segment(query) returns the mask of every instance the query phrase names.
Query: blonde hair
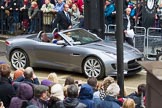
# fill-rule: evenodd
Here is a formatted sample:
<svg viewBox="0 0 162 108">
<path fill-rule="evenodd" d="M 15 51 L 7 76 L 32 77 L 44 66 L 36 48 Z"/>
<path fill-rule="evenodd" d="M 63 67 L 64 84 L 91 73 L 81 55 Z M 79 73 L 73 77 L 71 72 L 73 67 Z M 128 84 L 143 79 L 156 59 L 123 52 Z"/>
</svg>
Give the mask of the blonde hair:
<svg viewBox="0 0 162 108">
<path fill-rule="evenodd" d="M 135 103 L 133 99 L 129 98 L 127 98 L 124 102 L 122 108 L 135 108 Z"/>
<path fill-rule="evenodd" d="M 49 74 L 47 79 L 55 83 L 58 83 L 58 78 L 56 73 L 51 73 Z"/>
<path fill-rule="evenodd" d="M 104 88 L 104 90 L 105 92 L 110 84 L 115 82 L 114 78 L 109 76 L 103 79 L 105 80 L 103 81 L 102 85 Z"/>
</svg>

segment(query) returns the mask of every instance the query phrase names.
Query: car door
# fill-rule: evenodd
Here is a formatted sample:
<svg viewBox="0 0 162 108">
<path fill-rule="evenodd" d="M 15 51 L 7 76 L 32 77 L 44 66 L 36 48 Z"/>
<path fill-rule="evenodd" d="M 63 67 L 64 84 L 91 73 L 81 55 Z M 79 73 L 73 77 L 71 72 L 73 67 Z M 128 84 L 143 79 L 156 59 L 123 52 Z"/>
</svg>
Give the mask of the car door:
<svg viewBox="0 0 162 108">
<path fill-rule="evenodd" d="M 39 64 L 40 65 L 44 67 L 49 67 L 50 69 L 52 65 L 53 67 L 51 68 L 57 68 L 55 69 L 59 68 L 57 69 L 61 68 L 65 68 L 66 71 L 69 66 L 70 68 L 70 64 L 69 62 L 71 58 L 72 60 L 72 55 L 71 55 L 73 51 L 73 47 L 69 45 L 66 46 L 62 45 L 58 45 L 51 43 L 40 42 L 40 44 L 36 46 L 36 50 L 38 50 L 34 52 L 36 52 L 35 55 L 37 58 L 37 60 Z"/>
</svg>

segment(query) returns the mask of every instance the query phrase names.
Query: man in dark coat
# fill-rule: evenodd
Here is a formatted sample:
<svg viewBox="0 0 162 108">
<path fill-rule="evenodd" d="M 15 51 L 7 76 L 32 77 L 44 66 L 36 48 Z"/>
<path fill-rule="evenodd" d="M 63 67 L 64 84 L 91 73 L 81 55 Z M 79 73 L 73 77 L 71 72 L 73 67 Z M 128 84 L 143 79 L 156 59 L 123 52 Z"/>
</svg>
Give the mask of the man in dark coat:
<svg viewBox="0 0 162 108">
<path fill-rule="evenodd" d="M 129 44 L 133 46 L 134 46 L 133 39 L 132 37 L 125 36 L 127 35 L 129 30 L 133 30 L 135 24 L 134 23 L 134 18 L 130 16 L 131 9 L 130 8 L 126 8 L 125 13 L 123 16 L 123 24 L 124 28 L 123 26 L 124 30 L 124 40 Z"/>
<path fill-rule="evenodd" d="M 86 105 L 82 103 L 80 103 L 78 97 L 77 99 L 78 93 L 78 87 L 74 84 L 70 85 L 69 85 L 67 89 L 67 98 L 65 100 L 57 102 L 56 104 L 57 108 L 86 108 Z"/>
<path fill-rule="evenodd" d="M 68 4 L 64 4 L 64 10 L 57 13 L 56 19 L 54 21 L 54 25 L 53 23 L 54 28 L 57 28 L 57 23 L 59 27 L 59 30 L 64 30 L 72 28 L 71 17 L 69 11 L 68 13 L 69 7 L 69 5 Z"/>
<path fill-rule="evenodd" d="M 0 99 L 4 104 L 5 108 L 8 108 L 12 97 L 14 97 L 16 94 L 15 90 L 11 84 L 10 76 L 11 70 L 9 65 L 5 64 L 1 64 L 0 67 L 0 77 L 1 75 L 0 82 Z"/>
</svg>

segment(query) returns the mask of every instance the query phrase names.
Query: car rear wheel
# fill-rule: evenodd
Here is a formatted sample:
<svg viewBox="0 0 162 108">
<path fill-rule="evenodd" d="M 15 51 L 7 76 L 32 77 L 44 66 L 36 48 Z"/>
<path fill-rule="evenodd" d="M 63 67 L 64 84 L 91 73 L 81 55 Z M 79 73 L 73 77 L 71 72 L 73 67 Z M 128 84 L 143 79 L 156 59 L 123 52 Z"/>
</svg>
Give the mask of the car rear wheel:
<svg viewBox="0 0 162 108">
<path fill-rule="evenodd" d="M 25 67 L 29 66 L 29 59 L 27 55 L 24 51 L 20 50 L 16 50 L 12 52 L 11 57 L 11 64 L 14 69 L 23 68 L 27 68 Z"/>
<path fill-rule="evenodd" d="M 105 71 L 103 64 L 100 59 L 99 59 L 95 57 L 88 57 L 83 64 L 83 70 L 84 74 L 88 77 L 93 77 L 91 76 L 98 78 L 96 79 L 100 79 L 104 77 L 105 73 L 104 69 Z"/>
<path fill-rule="evenodd" d="M 157 61 L 161 61 L 162 63 L 162 53 L 158 53 L 160 54 L 157 54 L 156 59 Z"/>
</svg>

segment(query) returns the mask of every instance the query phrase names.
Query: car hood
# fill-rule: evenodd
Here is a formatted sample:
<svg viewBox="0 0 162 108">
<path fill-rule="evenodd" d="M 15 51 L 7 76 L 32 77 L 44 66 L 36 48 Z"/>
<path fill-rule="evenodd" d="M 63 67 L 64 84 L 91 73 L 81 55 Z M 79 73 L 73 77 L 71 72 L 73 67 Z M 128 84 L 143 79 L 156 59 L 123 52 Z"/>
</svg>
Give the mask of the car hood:
<svg viewBox="0 0 162 108">
<path fill-rule="evenodd" d="M 115 41 L 111 41 L 105 42 L 107 41 L 99 41 L 101 42 L 97 42 L 84 45 L 84 47 L 89 48 L 90 48 L 102 51 L 107 53 L 111 53 L 116 54 L 117 53 L 116 49 L 117 51 L 116 42 Z M 141 54 L 141 52 L 135 48 L 129 45 L 124 43 L 123 45 L 124 49 L 124 55 L 130 55 L 131 54 L 132 56 L 132 51 L 134 55 L 134 53 L 137 54 Z"/>
</svg>

